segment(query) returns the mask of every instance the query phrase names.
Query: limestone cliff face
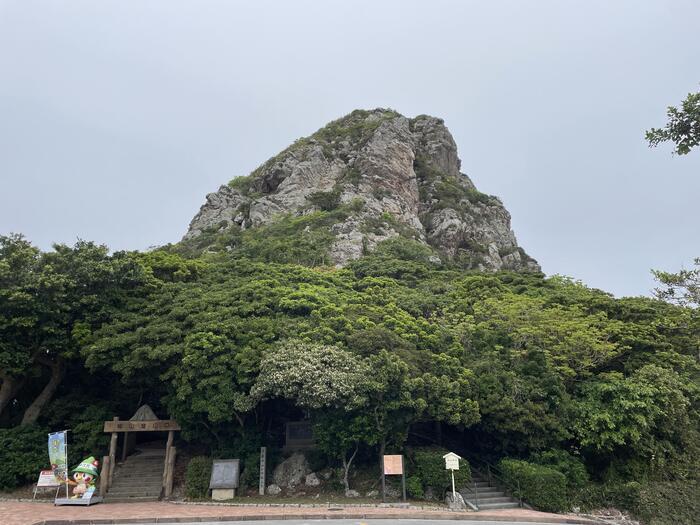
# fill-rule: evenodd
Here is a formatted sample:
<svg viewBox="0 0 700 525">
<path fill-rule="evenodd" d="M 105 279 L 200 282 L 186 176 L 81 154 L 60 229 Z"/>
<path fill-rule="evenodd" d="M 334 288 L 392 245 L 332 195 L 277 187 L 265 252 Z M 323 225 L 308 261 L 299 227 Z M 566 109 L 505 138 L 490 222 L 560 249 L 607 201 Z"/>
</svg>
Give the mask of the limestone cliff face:
<svg viewBox="0 0 700 525">
<path fill-rule="evenodd" d="M 413 238 L 434 248 L 441 259 L 459 260 L 463 265 L 474 269 L 539 271 L 539 265 L 519 247 L 510 225 L 510 215 L 498 198 L 479 193 L 468 176 L 460 172 L 460 161 L 453 138 L 441 119 L 423 115 L 410 119 L 390 110 L 377 109 L 372 111 L 357 111 L 324 127 L 310 137 L 299 140 L 246 177 L 238 177 L 208 196 L 205 203 L 191 222 L 184 240 L 192 240 L 203 233 L 230 228 L 250 229 L 272 222 L 287 214 L 301 215 L 344 205 L 353 211 L 329 228 L 335 237 L 329 252 L 333 262 L 342 265 L 372 250 L 380 242 L 400 235 Z"/>
</svg>

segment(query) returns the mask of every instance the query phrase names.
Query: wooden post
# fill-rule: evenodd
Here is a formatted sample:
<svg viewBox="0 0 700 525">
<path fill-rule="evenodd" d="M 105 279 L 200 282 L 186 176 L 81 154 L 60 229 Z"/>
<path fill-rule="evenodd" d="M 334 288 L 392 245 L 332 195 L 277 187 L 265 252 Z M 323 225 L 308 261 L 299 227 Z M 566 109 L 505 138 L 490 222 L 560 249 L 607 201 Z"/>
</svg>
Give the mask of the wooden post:
<svg viewBox="0 0 700 525">
<path fill-rule="evenodd" d="M 405 503 L 407 499 L 406 494 L 406 490 L 405 475 L 404 458 L 402 454 L 401 459 L 402 480 L 402 494 L 403 500 Z"/>
<path fill-rule="evenodd" d="M 382 498 L 382 502 L 386 502 L 386 492 L 385 475 L 384 460 L 384 456 L 382 453 L 381 460 L 381 476 Z"/>
<path fill-rule="evenodd" d="M 116 462 L 116 457 L 118 436 L 118 432 L 112 432 L 111 436 L 109 454 L 110 462 L 109 460 L 108 482 L 108 486 L 111 486 L 115 466 Z M 113 421 L 118 422 L 119 418 L 114 416 Z"/>
<path fill-rule="evenodd" d="M 166 482 L 168 469 L 169 459 L 172 447 L 174 436 L 174 432 L 169 430 L 166 445 L 164 462 L 164 466 L 162 480 L 162 486 L 165 491 L 166 489 Z"/>
<path fill-rule="evenodd" d="M 100 493 L 101 496 L 105 496 L 109 489 L 110 475 L 109 477 L 110 467 L 110 457 L 111 456 L 107 455 L 102 457 L 102 465 L 99 483 Z"/>
<path fill-rule="evenodd" d="M 175 432 L 169 429 L 168 434 L 168 441 L 165 442 L 165 455 L 167 456 L 170 449 L 173 445 L 173 440 L 175 436 Z"/>
<path fill-rule="evenodd" d="M 172 494 L 173 485 L 174 469 L 176 454 L 176 447 L 171 447 L 170 452 L 168 459 L 165 492 L 165 497 L 169 498 Z"/>
</svg>

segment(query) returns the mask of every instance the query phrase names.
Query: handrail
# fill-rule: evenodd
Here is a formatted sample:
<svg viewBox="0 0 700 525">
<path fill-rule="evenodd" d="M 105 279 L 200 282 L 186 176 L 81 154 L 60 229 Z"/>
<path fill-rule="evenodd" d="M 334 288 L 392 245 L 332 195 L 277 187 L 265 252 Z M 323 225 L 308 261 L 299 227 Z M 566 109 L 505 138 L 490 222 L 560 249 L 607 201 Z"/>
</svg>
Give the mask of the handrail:
<svg viewBox="0 0 700 525">
<path fill-rule="evenodd" d="M 479 506 L 478 499 L 478 488 L 475 481 L 472 481 L 473 487 L 468 486 L 468 485 L 463 488 L 467 490 L 468 490 L 474 494 L 474 506 L 476 506 L 477 510 Z"/>
<path fill-rule="evenodd" d="M 496 466 L 488 462 L 469 453 L 464 453 L 471 466 L 472 463 L 480 464 L 486 470 L 487 478 L 490 485 L 493 477 L 505 488 L 510 490 L 511 495 L 517 495 L 519 506 L 523 507 L 522 497 L 520 487 L 520 480 L 516 479 L 514 484 L 504 477 L 504 473 Z"/>
</svg>

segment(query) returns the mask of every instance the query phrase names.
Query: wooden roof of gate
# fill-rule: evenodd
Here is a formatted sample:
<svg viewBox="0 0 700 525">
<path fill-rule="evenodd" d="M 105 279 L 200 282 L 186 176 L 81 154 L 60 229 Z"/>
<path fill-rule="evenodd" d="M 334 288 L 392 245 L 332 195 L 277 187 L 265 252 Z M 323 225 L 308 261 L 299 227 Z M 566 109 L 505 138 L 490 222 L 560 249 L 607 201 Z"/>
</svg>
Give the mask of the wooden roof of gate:
<svg viewBox="0 0 700 525">
<path fill-rule="evenodd" d="M 128 432 L 151 431 L 179 431 L 181 428 L 176 420 L 159 420 L 149 405 L 145 404 L 139 408 L 129 421 L 121 421 L 117 419 L 110 421 L 106 421 L 104 425 L 104 432 Z"/>
</svg>

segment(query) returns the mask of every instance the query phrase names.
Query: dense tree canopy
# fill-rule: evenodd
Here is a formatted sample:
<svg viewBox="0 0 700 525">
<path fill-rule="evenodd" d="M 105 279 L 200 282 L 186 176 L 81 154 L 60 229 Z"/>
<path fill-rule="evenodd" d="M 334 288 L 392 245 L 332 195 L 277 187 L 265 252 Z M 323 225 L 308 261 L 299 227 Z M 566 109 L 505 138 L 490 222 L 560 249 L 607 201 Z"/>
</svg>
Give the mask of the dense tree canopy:
<svg viewBox="0 0 700 525">
<path fill-rule="evenodd" d="M 314 267 L 250 258 L 250 254 L 211 253 L 192 258 L 173 246 L 146 253 L 107 253 L 105 248 L 82 242 L 43 254 L 20 237 L 7 237 L 0 246 L 0 377 L 5 398 L 4 425 L 18 425 L 50 379 L 45 361 L 64 362 L 72 383 L 59 382 L 37 412 L 37 422 L 54 426 L 73 409 L 83 415 L 73 423 L 87 426 L 85 418 L 104 419 L 113 411 L 125 417 L 147 400 L 159 413 L 177 418 L 183 427 L 183 438 L 194 446 L 222 450 L 242 446 L 246 451 L 279 435 L 282 422 L 305 417 L 312 421 L 320 447 L 345 467 L 345 479 L 359 449 L 373 457 L 387 450 L 401 450 L 421 425 L 439 424 L 468 449 L 492 456 L 557 457 L 572 451 L 582 458 L 594 477 L 618 476 L 685 477 L 697 468 L 700 402 L 697 318 L 695 308 L 650 298 L 617 298 L 562 277 L 509 273 L 483 274 L 434 263 L 411 241 L 394 240 L 346 268 Z M 667 285 L 682 286 L 692 295 L 694 273 L 675 278 L 659 275 Z M 99 399 L 77 394 L 81 388 L 101 388 Z"/>
<path fill-rule="evenodd" d="M 52 252 L 42 253 L 20 236 L 0 237 L 0 382 L 0 415 L 24 386 L 27 392 L 35 390 L 30 402 L 22 403 L 24 410 L 21 424 L 33 424 L 50 401 L 63 380 L 70 361 L 79 359 L 79 349 L 89 341 L 92 330 L 108 320 L 111 314 L 122 306 L 130 295 L 145 293 L 148 283 L 148 277 L 141 266 L 129 254 L 119 253 L 110 257 L 105 247 L 82 241 L 71 247 L 56 244 Z"/>
<path fill-rule="evenodd" d="M 685 155 L 700 144 L 700 92 L 698 93 L 691 93 L 682 101 L 680 109 L 670 105 L 667 109 L 668 123 L 662 128 L 652 128 L 646 132 L 646 138 L 650 146 L 656 146 L 661 143 L 670 141 L 675 145 L 674 152 L 679 155 Z"/>
</svg>

